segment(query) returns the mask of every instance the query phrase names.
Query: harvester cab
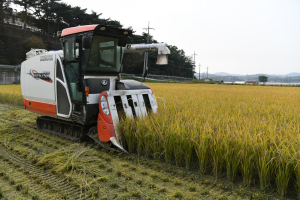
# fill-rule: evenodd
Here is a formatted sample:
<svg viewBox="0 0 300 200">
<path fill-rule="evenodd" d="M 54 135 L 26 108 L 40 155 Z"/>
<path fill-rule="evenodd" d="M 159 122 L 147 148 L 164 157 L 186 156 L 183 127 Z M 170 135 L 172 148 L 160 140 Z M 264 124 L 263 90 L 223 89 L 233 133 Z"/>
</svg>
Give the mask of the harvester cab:
<svg viewBox="0 0 300 200">
<path fill-rule="evenodd" d="M 157 113 L 157 105 L 156 98 L 151 89 L 147 86 L 139 82 L 132 80 L 121 80 L 120 75 L 122 68 L 122 60 L 124 53 L 154 51 L 158 51 L 158 57 L 157 64 L 167 64 L 167 56 L 170 52 L 165 43 L 153 44 L 126 44 L 127 37 L 132 35 L 132 31 L 103 25 L 89 25 L 64 29 L 59 35 L 63 50 L 57 51 L 48 51 L 40 49 L 33 49 L 27 53 L 27 60 L 22 63 L 21 72 L 21 86 L 24 104 L 25 109 L 44 115 L 37 118 L 37 128 L 75 140 L 78 140 L 87 134 L 90 137 L 103 147 L 108 149 L 126 152 L 122 145 L 120 137 L 117 127 L 120 120 L 123 115 L 129 118 L 141 118 L 150 113 Z"/>
</svg>

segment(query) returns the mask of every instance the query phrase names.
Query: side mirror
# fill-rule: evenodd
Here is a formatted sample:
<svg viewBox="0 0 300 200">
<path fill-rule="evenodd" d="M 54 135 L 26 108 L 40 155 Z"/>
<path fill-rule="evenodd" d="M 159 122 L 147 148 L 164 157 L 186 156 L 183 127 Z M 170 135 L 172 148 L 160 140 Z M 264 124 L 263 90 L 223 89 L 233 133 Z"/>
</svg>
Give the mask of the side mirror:
<svg viewBox="0 0 300 200">
<path fill-rule="evenodd" d="M 84 35 L 86 36 L 83 36 L 82 40 L 82 44 L 83 48 L 88 49 L 92 48 L 91 47 L 92 38 L 90 36 Z"/>
</svg>

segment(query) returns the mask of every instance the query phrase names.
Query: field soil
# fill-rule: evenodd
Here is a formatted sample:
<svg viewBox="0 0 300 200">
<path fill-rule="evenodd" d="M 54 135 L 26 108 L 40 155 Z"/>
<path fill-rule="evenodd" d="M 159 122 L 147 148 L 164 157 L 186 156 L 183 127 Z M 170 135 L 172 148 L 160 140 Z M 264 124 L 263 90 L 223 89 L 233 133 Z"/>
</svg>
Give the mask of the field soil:
<svg viewBox="0 0 300 200">
<path fill-rule="evenodd" d="M 102 149 L 90 140 L 75 142 L 37 129 L 35 120 L 38 115 L 29 112 L 20 107 L 16 107 L 0 103 L 0 198 L 9 199 L 225 199 L 283 199 L 276 196 L 274 192 L 268 193 L 262 193 L 256 186 L 246 187 L 239 183 L 233 183 L 224 178 L 216 179 L 209 175 L 200 175 L 197 170 L 191 170 L 138 156 L 134 154 L 125 155 L 121 153 L 111 152 Z"/>
</svg>

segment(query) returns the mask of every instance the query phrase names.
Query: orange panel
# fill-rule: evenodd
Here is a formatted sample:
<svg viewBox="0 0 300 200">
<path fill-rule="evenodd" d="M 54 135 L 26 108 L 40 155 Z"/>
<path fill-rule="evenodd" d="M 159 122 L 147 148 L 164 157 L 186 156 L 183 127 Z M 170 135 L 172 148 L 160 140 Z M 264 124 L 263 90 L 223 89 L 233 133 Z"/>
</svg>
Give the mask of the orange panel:
<svg viewBox="0 0 300 200">
<path fill-rule="evenodd" d="M 109 114 L 110 115 L 106 115 L 103 111 L 101 107 L 101 102 L 100 104 L 101 100 L 101 97 L 104 96 L 105 96 L 107 100 L 107 93 L 108 92 L 104 91 L 99 95 L 99 113 L 100 113 L 102 118 L 106 120 L 105 121 L 111 124 L 113 123 L 112 118 L 110 113 Z M 109 113 L 110 111 L 109 103 L 108 105 Z"/>
<path fill-rule="evenodd" d="M 116 137 L 116 136 L 113 124 L 107 123 L 103 118 L 99 112 L 98 116 L 97 125 L 98 135 L 100 140 L 106 142 L 110 141 L 110 137 Z"/>
<path fill-rule="evenodd" d="M 23 98 L 24 104 L 25 109 L 29 110 L 29 111 L 45 115 L 47 115 L 55 117 L 57 116 L 56 109 L 56 105 L 54 104 L 47 103 L 35 101 L 30 100 Z"/>
<path fill-rule="evenodd" d="M 90 31 L 94 30 L 98 25 L 87 25 L 85 26 L 81 26 L 77 27 L 67 28 L 62 31 L 62 35 L 60 36 L 64 36 L 73 34 L 81 32 Z"/>
<path fill-rule="evenodd" d="M 23 96 L 23 99 L 24 109 L 26 109 L 26 100 Z"/>
</svg>

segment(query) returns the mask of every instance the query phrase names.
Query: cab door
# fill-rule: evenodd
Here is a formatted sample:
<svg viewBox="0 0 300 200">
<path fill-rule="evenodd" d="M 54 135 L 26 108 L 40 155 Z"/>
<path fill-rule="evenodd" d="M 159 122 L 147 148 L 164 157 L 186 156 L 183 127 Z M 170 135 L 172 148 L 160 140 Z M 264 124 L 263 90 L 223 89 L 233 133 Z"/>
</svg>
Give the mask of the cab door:
<svg viewBox="0 0 300 200">
<path fill-rule="evenodd" d="M 56 63 L 56 74 L 55 83 L 56 97 L 57 107 L 56 105 L 57 112 L 57 116 L 63 117 L 66 118 L 70 118 L 71 113 L 72 109 L 72 105 L 67 82 L 65 74 L 63 69 L 63 65 L 60 56 L 57 56 Z"/>
</svg>

